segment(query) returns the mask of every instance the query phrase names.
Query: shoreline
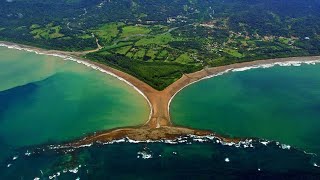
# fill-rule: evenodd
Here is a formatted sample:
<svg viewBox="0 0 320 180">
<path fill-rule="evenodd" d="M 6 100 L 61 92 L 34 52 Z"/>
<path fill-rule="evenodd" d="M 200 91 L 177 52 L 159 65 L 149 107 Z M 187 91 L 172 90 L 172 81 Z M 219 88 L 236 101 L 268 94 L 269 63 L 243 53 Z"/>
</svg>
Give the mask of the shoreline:
<svg viewBox="0 0 320 180">
<path fill-rule="evenodd" d="M 241 71 L 258 68 L 269 68 L 276 65 L 285 66 L 297 66 L 301 64 L 311 64 L 320 63 L 320 56 L 313 56 L 295 57 L 260 60 L 238 63 L 217 67 L 205 68 L 199 71 L 189 74 L 185 74 L 178 80 L 161 91 L 157 91 L 147 84 L 132 76 L 124 72 L 96 62 L 87 60 L 79 56 L 85 52 L 70 52 L 50 50 L 46 50 L 39 48 L 12 43 L 0 41 L 0 46 L 46 55 L 59 57 L 65 60 L 70 60 L 102 72 L 112 76 L 127 84 L 133 88 L 144 97 L 149 105 L 150 111 L 149 117 L 145 124 L 139 127 L 133 128 L 120 128 L 113 130 L 107 130 L 97 134 L 86 137 L 78 142 L 79 143 L 85 142 L 88 144 L 98 141 L 106 142 L 123 138 L 129 138 L 138 141 L 151 139 L 156 140 L 175 138 L 187 135 L 214 135 L 227 142 L 232 141 L 239 141 L 239 138 L 230 138 L 219 135 L 211 131 L 201 130 L 197 130 L 189 128 L 174 126 L 170 117 L 170 106 L 173 99 L 177 94 L 185 88 L 193 84 L 203 80 L 212 78 L 230 72 Z M 72 143 L 77 144 L 77 142 Z"/>
<path fill-rule="evenodd" d="M 168 111 L 170 111 L 170 107 L 171 103 L 175 96 L 181 92 L 184 89 L 200 81 L 209 79 L 232 72 L 236 72 L 245 71 L 253 69 L 263 68 L 263 69 L 267 68 L 271 68 L 278 65 L 279 66 L 299 66 L 302 64 L 315 64 L 320 63 L 320 56 L 303 56 L 305 57 L 300 57 L 280 58 L 263 60 L 259 60 L 241 63 L 232 64 L 224 66 L 214 67 L 205 69 L 192 73 L 183 76 L 188 76 L 186 77 L 188 78 L 192 78 L 192 75 L 193 76 L 200 79 L 192 80 L 186 84 L 181 85 L 171 97 L 168 104 Z M 206 76 L 202 77 L 197 77 L 197 74 L 199 74 L 203 72 L 204 70 L 208 73 Z M 177 81 L 169 86 L 173 85 L 179 81 L 183 81 L 183 77 Z M 216 70 L 217 69 L 222 69 L 219 71 L 215 72 Z M 215 71 L 211 75 L 210 71 Z M 241 66 L 244 64 L 248 64 L 249 65 Z M 173 88 L 175 87 L 170 87 Z"/>
<path fill-rule="evenodd" d="M 76 62 L 76 63 L 84 65 L 95 70 L 97 70 L 103 73 L 105 73 L 125 83 L 131 87 L 141 95 L 143 96 L 149 106 L 150 109 L 149 118 L 150 119 L 152 115 L 152 106 L 149 99 L 148 98 L 142 91 L 130 82 L 124 78 L 109 70 L 107 70 L 104 68 L 100 66 L 102 65 L 94 62 L 90 62 L 87 60 L 83 58 L 79 57 L 75 57 L 67 53 L 72 53 L 74 52 L 69 52 L 45 50 L 40 48 L 23 45 L 18 44 L 14 43 L 0 41 L 0 47 L 5 47 L 10 49 L 14 49 L 34 53 L 41 55 L 45 55 L 57 57 L 61 58 L 64 60 Z M 119 71 L 118 70 L 111 68 L 110 69 L 117 71 Z"/>
<path fill-rule="evenodd" d="M 142 128 L 128 127 L 117 129 L 110 130 L 106 131 L 103 131 L 89 135 L 83 138 L 58 145 L 61 148 L 70 147 L 74 148 L 83 147 L 89 146 L 96 143 L 101 144 L 111 144 L 115 142 L 122 142 L 125 140 L 129 140 L 129 142 L 133 143 L 148 142 L 146 143 L 157 142 L 165 142 L 171 144 L 176 144 L 174 143 L 170 143 L 176 140 L 188 137 L 198 137 L 199 139 L 209 137 L 212 139 L 218 139 L 222 143 L 229 144 L 235 144 L 258 138 L 234 138 L 223 136 L 208 130 L 199 130 L 186 127 L 171 127 L 149 128 Z"/>
</svg>

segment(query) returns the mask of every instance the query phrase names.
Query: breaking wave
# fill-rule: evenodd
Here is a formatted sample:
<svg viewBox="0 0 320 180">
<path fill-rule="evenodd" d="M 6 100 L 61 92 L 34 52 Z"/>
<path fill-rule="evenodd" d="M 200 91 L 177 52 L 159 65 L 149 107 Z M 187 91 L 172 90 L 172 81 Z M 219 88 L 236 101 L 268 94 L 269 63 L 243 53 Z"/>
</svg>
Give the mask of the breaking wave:
<svg viewBox="0 0 320 180">
<path fill-rule="evenodd" d="M 75 62 L 79 64 L 81 64 L 93 69 L 112 76 L 123 82 L 127 84 L 133 88 L 140 94 L 145 98 L 148 103 L 150 109 L 149 120 L 151 119 L 152 113 L 152 107 L 150 102 L 146 95 L 144 93 L 131 83 L 123 78 L 119 76 L 96 65 L 90 63 L 86 61 L 81 60 L 70 56 L 57 53 L 49 53 L 43 52 L 33 49 L 21 47 L 18 45 L 9 45 L 4 43 L 0 43 L 0 47 L 6 47 L 10 49 L 14 49 L 24 51 L 30 52 L 41 55 L 46 55 L 51 56 L 58 57 L 64 60 L 67 60 Z"/>
<path fill-rule="evenodd" d="M 231 68 L 215 74 L 209 75 L 205 77 L 186 85 L 176 92 L 171 98 L 168 104 L 168 110 L 170 110 L 170 105 L 173 99 L 180 91 L 189 86 L 200 81 L 223 75 L 230 72 L 240 72 L 249 70 L 253 69 L 264 68 L 262 69 L 271 68 L 275 66 L 287 67 L 290 66 L 301 66 L 302 64 L 313 65 L 320 63 L 320 59 L 318 60 L 313 60 L 301 61 L 295 60 L 283 62 L 278 62 L 268 63 L 256 65 L 249 66 L 238 68 Z"/>
</svg>

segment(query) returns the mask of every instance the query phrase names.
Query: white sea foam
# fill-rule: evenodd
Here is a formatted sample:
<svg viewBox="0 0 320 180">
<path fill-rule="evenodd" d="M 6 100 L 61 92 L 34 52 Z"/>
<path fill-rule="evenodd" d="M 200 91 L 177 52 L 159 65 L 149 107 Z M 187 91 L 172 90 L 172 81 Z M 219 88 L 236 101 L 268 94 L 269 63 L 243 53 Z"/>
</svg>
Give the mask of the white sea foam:
<svg viewBox="0 0 320 180">
<path fill-rule="evenodd" d="M 189 135 L 182 136 L 172 140 L 165 139 L 157 140 L 149 140 L 141 141 L 133 140 L 127 137 L 107 142 L 101 142 L 97 141 L 96 143 L 104 145 L 107 145 L 123 143 L 131 143 L 135 144 L 140 143 L 154 143 L 177 144 L 182 144 L 203 143 L 207 143 L 220 144 L 224 146 L 228 146 L 238 148 L 255 148 L 256 145 L 261 144 L 267 146 L 270 144 L 276 144 L 278 148 L 286 150 L 291 150 L 291 146 L 290 145 L 282 144 L 279 142 L 274 141 L 270 141 L 263 139 L 246 139 L 241 141 L 233 142 L 226 142 L 222 139 L 218 137 L 213 134 L 211 135 L 201 136 L 189 134 Z M 143 151 L 139 151 L 137 154 L 137 158 L 141 158 L 146 159 L 153 158 L 152 152 L 148 150 L 144 149 Z M 93 144 L 92 143 L 88 145 L 83 145 L 76 147 L 72 146 L 58 146 L 54 149 L 64 148 L 69 149 L 75 150 L 75 148 L 89 147 Z M 301 151 L 308 155 L 317 156 L 316 154 L 312 153 L 306 153 L 305 151 Z M 68 170 L 69 172 L 77 172 L 78 169 L 70 169 L 72 170 Z M 63 169 L 63 173 L 67 173 L 67 170 L 64 170 Z M 176 156 L 177 152 L 171 152 Z M 52 148 L 51 145 L 49 149 L 52 149 Z M 77 167 L 80 168 L 81 166 Z"/>
<path fill-rule="evenodd" d="M 290 150 L 291 148 L 291 146 L 290 145 L 282 144 L 281 143 L 280 148 Z"/>
<path fill-rule="evenodd" d="M 226 146 L 233 146 L 239 148 L 252 148 L 254 147 L 252 143 L 253 143 L 253 140 L 251 139 L 245 139 L 245 140 L 237 142 L 238 143 L 232 142 L 225 142 L 221 140 L 219 140 L 219 143 Z"/>
<path fill-rule="evenodd" d="M 27 153 L 26 151 L 25 156 L 30 156 L 31 154 L 27 149 Z"/>
<path fill-rule="evenodd" d="M 225 162 L 230 162 L 230 159 L 229 158 L 225 158 Z"/>
<path fill-rule="evenodd" d="M 72 169 L 67 170 L 69 169 L 65 169 L 61 172 L 63 173 L 68 173 L 66 172 L 74 173 L 74 174 L 78 173 L 79 169 L 80 167 L 81 169 L 81 165 L 79 165 L 79 166 Z M 57 176 L 58 178 L 61 174 L 62 173 L 59 171 L 57 172 L 52 175 L 48 176 L 49 179 L 57 179 Z M 41 170 L 42 176 L 43 174 Z"/>
<path fill-rule="evenodd" d="M 232 142 L 225 142 L 219 138 L 213 135 L 201 136 L 199 136 L 190 134 L 188 135 L 179 137 L 175 139 L 171 140 L 166 139 L 158 140 L 149 140 L 141 141 L 133 140 L 127 137 L 107 142 L 103 142 L 103 143 L 98 141 L 96 142 L 105 145 L 111 144 L 126 143 L 135 143 L 133 144 L 142 143 L 156 143 L 175 144 L 181 144 L 186 143 L 184 144 L 201 143 L 208 142 L 217 143 L 222 145 L 238 147 L 247 148 L 253 148 L 253 140 L 251 139 L 246 139 L 242 141 L 236 142 L 238 143 Z M 74 147 L 77 148 L 79 147 Z"/>
<path fill-rule="evenodd" d="M 180 91 L 193 84 L 203 80 L 212 78 L 218 76 L 223 75 L 230 72 L 238 72 L 245 71 L 253 69 L 262 68 L 270 68 L 278 65 L 279 66 L 301 66 L 302 64 L 313 65 L 320 63 L 320 58 L 319 60 L 315 60 L 301 61 L 295 60 L 283 62 L 278 62 L 262 64 L 249 66 L 245 67 L 237 68 L 231 68 L 223 71 L 216 74 L 210 75 L 202 78 L 198 80 L 193 82 L 186 85 L 180 89 L 173 95 L 169 101 L 168 106 L 168 110 L 170 113 L 170 106 L 173 99 Z"/>
<path fill-rule="evenodd" d="M 320 168 L 320 166 L 315 163 L 314 162 L 313 166 L 316 167 Z"/>
<path fill-rule="evenodd" d="M 269 141 L 260 141 L 260 143 L 266 146 L 271 142 Z"/>
<path fill-rule="evenodd" d="M 77 167 L 73 169 L 69 169 L 69 172 L 77 174 L 75 173 L 78 173 L 78 169 L 79 171 L 78 167 Z"/>
<path fill-rule="evenodd" d="M 47 53 L 38 51 L 33 49 L 25 48 L 21 47 L 17 45 L 9 45 L 2 43 L 0 43 L 0 47 L 6 47 L 10 49 L 13 49 L 25 51 L 35 53 L 41 55 L 45 55 L 57 57 L 64 59 L 62 60 L 67 60 L 71 61 L 76 62 L 78 63 L 99 71 L 103 73 L 105 73 L 116 78 L 121 81 L 122 81 L 127 84 L 133 88 L 140 94 L 145 98 L 149 106 L 150 110 L 149 119 L 147 123 L 150 121 L 152 114 L 152 107 L 151 103 L 145 94 L 130 82 L 119 76 L 96 65 L 90 63 L 86 61 L 80 60 L 70 56 L 54 53 Z"/>
<path fill-rule="evenodd" d="M 140 158 L 140 155 L 142 159 L 151 159 L 153 157 L 152 154 L 145 151 L 139 151 L 137 154 L 139 155 L 136 157 Z"/>
<path fill-rule="evenodd" d="M 11 159 L 14 160 L 18 159 L 18 156 L 15 156 Z"/>
<path fill-rule="evenodd" d="M 87 144 L 79 146 L 80 147 L 89 147 L 93 145 L 93 143 L 89 143 L 91 144 Z"/>
<path fill-rule="evenodd" d="M 317 154 L 304 151 L 303 152 L 308 155 L 317 156 Z"/>
<path fill-rule="evenodd" d="M 133 140 L 127 137 L 107 142 L 103 142 L 97 141 L 96 143 L 104 145 L 116 144 L 123 143 L 131 143 L 135 144 L 140 143 L 155 143 L 176 144 L 182 144 L 203 143 L 215 143 L 227 146 L 231 146 L 239 148 L 254 148 L 253 144 L 254 140 L 252 139 L 247 139 L 237 142 L 225 142 L 221 139 L 218 137 L 214 136 L 216 135 L 199 136 L 190 134 L 188 135 L 175 138 L 177 139 L 170 140 L 166 139 L 156 140 L 147 140 L 141 141 Z M 68 146 L 63 146 L 52 148 L 51 145 L 49 149 L 70 148 L 72 147 Z M 75 147 L 72 148 L 90 147 L 93 144 L 88 144 L 90 145 L 83 145 Z M 265 139 L 264 141 L 261 142 L 265 142 Z"/>
</svg>

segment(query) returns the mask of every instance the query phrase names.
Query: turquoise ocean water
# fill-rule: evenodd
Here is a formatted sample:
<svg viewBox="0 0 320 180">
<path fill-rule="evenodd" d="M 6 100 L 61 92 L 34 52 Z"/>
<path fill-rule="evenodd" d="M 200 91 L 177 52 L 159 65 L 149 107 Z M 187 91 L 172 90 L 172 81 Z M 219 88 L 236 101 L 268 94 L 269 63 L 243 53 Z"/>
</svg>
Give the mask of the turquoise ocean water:
<svg viewBox="0 0 320 180">
<path fill-rule="evenodd" d="M 85 134 L 105 129 L 142 124 L 148 117 L 148 106 L 143 98 L 130 87 L 114 78 L 81 65 L 57 58 L 4 48 L 0 49 L 0 179 L 157 179 L 278 179 L 282 178 L 299 179 L 316 179 L 320 177 L 320 160 L 317 155 L 304 153 L 303 149 L 316 151 L 317 147 L 311 144 L 317 140 L 309 134 L 317 135 L 316 127 L 312 127 L 307 123 L 318 123 L 313 117 L 317 115 L 316 105 L 318 89 L 316 89 L 319 77 L 316 70 L 320 66 L 307 66 L 258 70 L 228 74 L 220 77 L 220 82 L 215 78 L 195 84 L 182 91 L 173 101 L 171 113 L 175 124 L 213 130 L 233 136 L 248 136 L 261 137 L 293 145 L 291 149 L 276 142 L 271 142 L 266 145 L 259 140 L 249 141 L 240 145 L 221 144 L 216 138 L 201 138 L 187 137 L 173 144 L 163 143 L 144 143 L 132 144 L 127 140 L 123 143 L 115 143 L 106 145 L 96 144 L 89 147 L 58 149 L 46 144 L 58 144 L 63 141 L 81 137 Z M 285 85 L 284 94 L 297 92 L 301 96 L 290 95 L 287 103 L 280 103 L 288 98 L 283 97 L 279 98 L 277 84 L 284 86 L 281 77 L 286 77 L 287 83 L 299 81 L 301 85 L 292 87 Z M 261 113 L 255 121 L 246 118 L 247 114 L 236 113 L 251 111 L 253 118 Z M 294 120 L 290 121 L 286 111 L 290 111 L 294 107 Z M 243 91 L 243 82 L 248 90 L 243 99 L 239 97 Z M 293 128 L 292 122 L 298 122 L 303 130 Z M 308 103 L 304 102 L 307 96 L 314 104 L 309 104 L 309 108 L 304 108 Z M 276 121 L 263 122 L 269 117 L 278 117 Z M 270 106 L 276 106 L 274 111 L 268 113 Z M 278 71 L 278 76 L 272 77 L 273 71 Z M 244 76 L 232 80 L 229 76 Z M 219 116 L 224 116 L 224 122 L 219 122 Z M 290 137 L 295 132 L 299 140 Z M 272 94 L 260 95 L 265 90 Z M 276 107 L 284 107 L 280 112 Z M 218 86 L 223 92 L 215 90 Z M 302 142 L 301 138 L 310 138 Z M 229 115 L 235 117 L 228 120 Z M 303 116 L 310 117 L 299 120 Z M 296 79 L 303 71 L 303 75 Z M 219 111 L 214 109 L 219 106 Z M 252 73 L 253 77 L 246 73 Z M 279 103 L 274 102 L 275 98 Z"/>
<path fill-rule="evenodd" d="M 11 149 L 16 147 L 48 143 L 55 143 L 83 137 L 86 134 L 97 131 L 111 129 L 126 126 L 134 126 L 143 124 L 148 118 L 149 114 L 149 108 L 144 98 L 131 87 L 113 77 L 74 62 L 64 60 L 60 58 L 21 51 L 0 47 L 0 144 L 0 148 Z"/>
<path fill-rule="evenodd" d="M 271 68 L 261 69 L 253 69 L 245 71 L 229 73 L 206 80 L 197 83 L 188 87 L 176 96 L 171 106 L 172 119 L 174 123 L 185 126 L 212 130 L 221 134 L 228 135 L 234 137 L 255 137 L 278 141 L 309 152 L 320 153 L 320 144 L 318 138 L 320 134 L 320 64 L 314 65 L 304 65 L 297 67 L 293 66 L 285 67 L 276 66 Z"/>
</svg>

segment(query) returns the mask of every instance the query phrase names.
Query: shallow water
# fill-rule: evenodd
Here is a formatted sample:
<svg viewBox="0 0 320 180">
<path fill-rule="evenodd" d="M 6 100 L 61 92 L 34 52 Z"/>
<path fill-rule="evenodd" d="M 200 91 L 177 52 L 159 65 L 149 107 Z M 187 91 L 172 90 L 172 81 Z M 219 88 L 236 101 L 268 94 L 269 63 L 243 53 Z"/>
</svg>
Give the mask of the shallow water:
<svg viewBox="0 0 320 180">
<path fill-rule="evenodd" d="M 0 147 L 1 150 L 29 145 L 58 142 L 69 140 L 76 138 L 81 138 L 85 134 L 103 130 L 126 126 L 133 126 L 140 125 L 147 121 L 149 114 L 149 108 L 144 98 L 130 86 L 113 77 L 74 62 L 64 60 L 60 58 L 43 55 L 0 47 Z"/>
<path fill-rule="evenodd" d="M 106 145 L 96 144 L 89 147 L 79 148 L 56 149 L 56 145 L 43 145 L 43 143 L 57 144 L 62 141 L 80 137 L 85 133 L 116 127 L 141 124 L 148 116 L 148 106 L 144 99 L 130 87 L 114 78 L 75 63 L 47 56 L 43 56 L 4 48 L 0 48 L 0 80 L 0 179 L 55 179 L 106 179 L 242 179 L 308 178 L 320 178 L 319 157 L 276 142 L 266 142 L 262 140 L 249 140 L 238 145 L 222 144 L 218 139 L 211 137 L 186 137 L 174 142 L 170 141 L 159 143 L 145 143 L 131 144 L 128 139 L 123 143 L 115 143 Z"/>
<path fill-rule="evenodd" d="M 277 66 L 265 69 L 255 69 L 239 72 L 232 72 L 193 84 L 182 91 L 174 98 L 171 107 L 172 120 L 175 124 L 202 129 L 208 129 L 222 134 L 239 137 L 256 137 L 279 141 L 310 152 L 320 153 L 320 146 L 318 138 L 320 134 L 320 64 L 315 65 L 303 65 L 299 67 L 283 67 Z"/>
</svg>

